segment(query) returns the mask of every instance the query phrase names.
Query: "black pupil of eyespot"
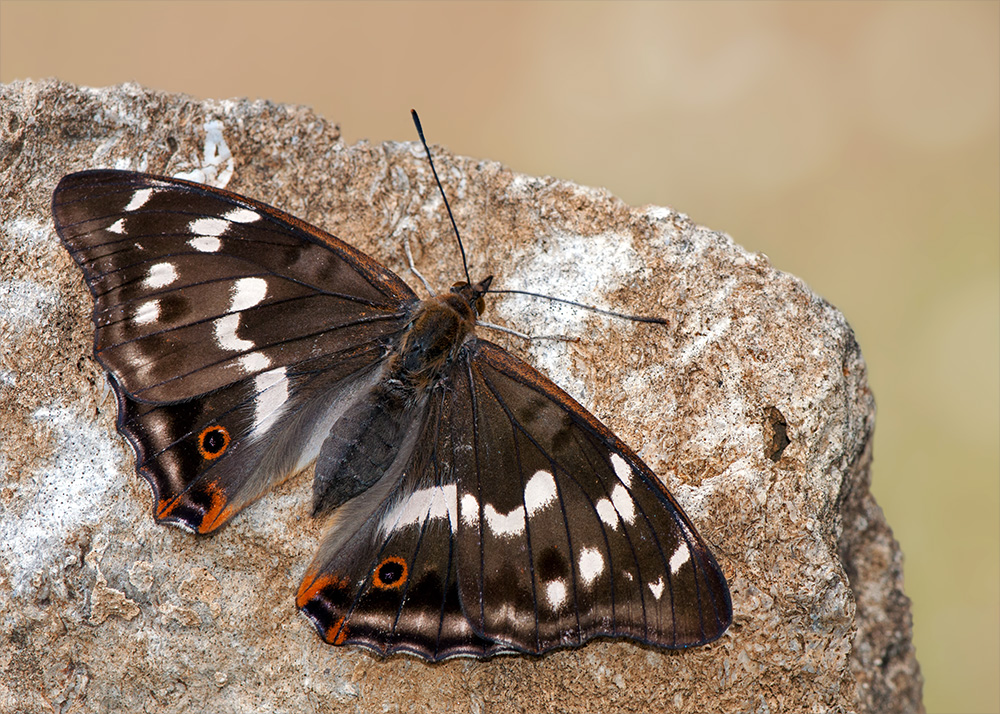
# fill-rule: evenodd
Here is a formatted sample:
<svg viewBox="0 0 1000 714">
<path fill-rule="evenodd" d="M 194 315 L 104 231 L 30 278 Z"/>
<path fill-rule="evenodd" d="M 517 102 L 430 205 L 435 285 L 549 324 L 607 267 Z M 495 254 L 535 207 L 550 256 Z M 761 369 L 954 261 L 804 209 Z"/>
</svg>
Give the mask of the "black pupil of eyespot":
<svg viewBox="0 0 1000 714">
<path fill-rule="evenodd" d="M 206 433 L 204 440 L 204 447 L 208 452 L 213 453 L 222 449 L 224 445 L 224 438 L 221 429 L 216 429 Z"/>
<path fill-rule="evenodd" d="M 390 562 L 382 565 L 379 571 L 379 578 L 383 583 L 388 584 L 395 582 L 401 577 L 403 570 L 401 563 Z"/>
</svg>

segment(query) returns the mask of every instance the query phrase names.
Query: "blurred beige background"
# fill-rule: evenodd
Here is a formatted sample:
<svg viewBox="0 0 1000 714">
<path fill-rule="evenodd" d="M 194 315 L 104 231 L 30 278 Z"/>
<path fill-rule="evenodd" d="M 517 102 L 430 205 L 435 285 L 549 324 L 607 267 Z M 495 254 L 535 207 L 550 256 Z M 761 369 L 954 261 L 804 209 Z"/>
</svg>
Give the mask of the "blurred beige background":
<svg viewBox="0 0 1000 714">
<path fill-rule="evenodd" d="M 770 257 L 777 267 L 800 276 L 847 315 L 865 354 L 878 406 L 873 489 L 906 553 L 906 588 L 913 601 L 917 652 L 926 679 L 925 700 L 929 712 L 995 712 L 1000 710 L 1000 422 L 1000 2 L 708 3 L 526 3 L 18 2 L 0 1 L 0 80 L 52 77 L 96 87 L 134 80 L 149 87 L 215 98 L 246 96 L 309 105 L 341 125 L 346 142 L 414 139 L 408 109 L 419 108 L 430 140 L 463 155 L 500 160 L 516 170 L 606 187 L 630 203 L 668 205 Z"/>
</svg>

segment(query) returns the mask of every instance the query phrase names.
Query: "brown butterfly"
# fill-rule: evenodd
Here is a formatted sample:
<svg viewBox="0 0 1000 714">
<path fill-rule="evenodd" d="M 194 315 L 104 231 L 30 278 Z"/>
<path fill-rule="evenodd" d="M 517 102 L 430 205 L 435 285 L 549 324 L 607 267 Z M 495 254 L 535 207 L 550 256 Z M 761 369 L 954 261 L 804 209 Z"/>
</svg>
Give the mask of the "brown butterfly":
<svg viewBox="0 0 1000 714">
<path fill-rule="evenodd" d="M 382 654 L 406 651 L 433 661 L 459 655 L 538 654 L 606 635 L 673 649 L 703 644 L 719 638 L 732 621 L 731 600 L 724 574 L 684 513 L 653 472 L 603 424 L 543 375 L 496 344 L 476 336 L 476 325 L 493 278 L 462 282 L 447 293 L 422 302 L 398 276 L 347 243 L 273 207 L 229 192 L 182 180 L 129 172 L 98 170 L 67 175 L 54 192 L 53 209 L 58 234 L 81 268 L 95 300 L 95 355 L 107 371 L 119 403 L 118 427 L 135 448 L 138 471 L 154 489 L 156 520 L 210 534 L 275 485 L 314 462 L 313 515 L 335 517 L 298 590 L 297 604 L 331 645 L 359 644 Z"/>
</svg>

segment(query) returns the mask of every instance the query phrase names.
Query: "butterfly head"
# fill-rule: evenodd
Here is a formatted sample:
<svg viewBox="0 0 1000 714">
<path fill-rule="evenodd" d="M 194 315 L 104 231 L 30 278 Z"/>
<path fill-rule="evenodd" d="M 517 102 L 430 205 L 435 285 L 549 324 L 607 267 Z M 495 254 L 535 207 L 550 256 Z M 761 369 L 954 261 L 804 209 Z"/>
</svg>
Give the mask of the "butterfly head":
<svg viewBox="0 0 1000 714">
<path fill-rule="evenodd" d="M 493 279 L 492 274 L 473 286 L 467 282 L 459 282 L 452 285 L 451 292 L 462 296 L 474 310 L 477 317 L 481 317 L 484 313 L 486 308 L 485 295 L 488 291 Z"/>
</svg>

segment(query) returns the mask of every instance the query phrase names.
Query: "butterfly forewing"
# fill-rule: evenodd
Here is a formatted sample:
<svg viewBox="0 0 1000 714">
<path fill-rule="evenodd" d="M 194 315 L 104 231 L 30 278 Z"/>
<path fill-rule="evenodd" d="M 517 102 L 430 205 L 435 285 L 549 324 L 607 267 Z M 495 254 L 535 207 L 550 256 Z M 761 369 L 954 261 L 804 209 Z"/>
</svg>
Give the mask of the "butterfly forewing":
<svg viewBox="0 0 1000 714">
<path fill-rule="evenodd" d="M 725 580 L 710 553 L 654 474 L 603 425 L 537 371 L 493 344 L 480 340 L 474 348 L 467 380 L 471 394 L 477 479 L 459 485 L 460 524 L 478 536 L 460 538 L 459 574 L 462 600 L 479 608 L 466 608 L 476 627 L 491 637 L 536 652 L 579 643 L 598 635 L 624 636 L 668 647 L 682 647 L 715 640 L 731 622 L 731 607 Z M 514 567 L 491 568 L 503 552 L 515 552 Z"/>
<path fill-rule="evenodd" d="M 96 354 L 131 396 L 147 401 L 168 402 L 194 397 L 271 369 L 288 366 L 314 355 L 337 352 L 345 346 L 380 340 L 399 332 L 416 297 L 400 279 L 352 247 L 277 210 L 228 193 L 177 180 L 113 171 L 94 171 L 64 177 L 54 195 L 53 210 L 61 237 L 83 270 L 95 300 Z"/>
</svg>

